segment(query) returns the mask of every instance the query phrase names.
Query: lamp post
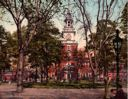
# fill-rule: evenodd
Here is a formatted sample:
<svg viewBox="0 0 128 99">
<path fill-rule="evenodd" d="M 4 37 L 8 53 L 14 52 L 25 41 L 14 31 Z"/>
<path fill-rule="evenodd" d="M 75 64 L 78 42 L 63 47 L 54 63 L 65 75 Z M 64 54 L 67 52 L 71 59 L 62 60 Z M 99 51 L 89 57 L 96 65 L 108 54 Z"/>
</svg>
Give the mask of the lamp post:
<svg viewBox="0 0 128 99">
<path fill-rule="evenodd" d="M 116 36 L 114 40 L 113 39 L 113 43 L 116 55 L 116 88 L 118 91 L 119 79 L 119 68 L 120 70 L 119 63 L 119 56 L 121 48 L 122 42 L 122 40 L 119 36 L 119 32 L 120 32 L 117 28 L 116 32 Z"/>
</svg>

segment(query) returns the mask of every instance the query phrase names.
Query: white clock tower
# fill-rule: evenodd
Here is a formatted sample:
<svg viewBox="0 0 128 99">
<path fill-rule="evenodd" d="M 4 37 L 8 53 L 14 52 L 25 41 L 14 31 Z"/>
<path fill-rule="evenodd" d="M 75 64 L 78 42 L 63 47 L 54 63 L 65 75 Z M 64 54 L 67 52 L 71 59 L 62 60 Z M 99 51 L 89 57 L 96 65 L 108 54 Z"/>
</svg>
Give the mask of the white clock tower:
<svg viewBox="0 0 128 99">
<path fill-rule="evenodd" d="M 75 31 L 73 27 L 73 21 L 72 16 L 69 9 L 67 9 L 67 12 L 65 17 L 66 17 L 64 21 L 65 23 L 65 25 L 62 32 L 63 34 L 64 42 L 65 44 L 68 40 L 69 43 L 69 41 L 73 43 L 75 42 Z"/>
<path fill-rule="evenodd" d="M 75 39 L 75 33 L 76 35 L 75 30 L 73 27 L 73 19 L 71 13 L 69 9 L 67 9 L 64 22 L 65 22 L 65 24 L 62 32 L 63 38 L 62 43 L 63 47 L 62 51 L 63 49 L 63 55 L 66 56 L 62 63 L 63 63 L 62 65 L 64 72 L 63 70 L 64 74 L 64 79 L 68 81 L 72 80 L 73 79 L 77 78 L 77 74 L 76 72 L 77 70 L 76 63 L 74 55 L 74 53 L 77 49 L 78 44 Z"/>
</svg>

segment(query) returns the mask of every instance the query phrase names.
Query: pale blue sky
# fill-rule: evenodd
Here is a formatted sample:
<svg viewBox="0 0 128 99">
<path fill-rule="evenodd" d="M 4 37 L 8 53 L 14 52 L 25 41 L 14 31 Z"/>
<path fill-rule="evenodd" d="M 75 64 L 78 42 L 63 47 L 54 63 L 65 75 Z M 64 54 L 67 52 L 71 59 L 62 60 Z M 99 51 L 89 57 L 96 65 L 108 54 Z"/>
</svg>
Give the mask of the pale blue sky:
<svg viewBox="0 0 128 99">
<path fill-rule="evenodd" d="M 96 16 L 98 8 L 97 10 L 97 4 L 96 4 L 93 2 L 90 1 L 95 1 L 96 3 L 96 0 L 86 0 L 89 1 L 86 8 L 88 9 L 86 9 L 89 14 L 91 19 L 93 23 L 94 26 L 96 22 Z M 16 30 L 15 26 L 10 15 L 8 14 L 7 14 L 2 22 L 0 20 L 0 24 L 1 24 L 5 27 L 7 31 L 9 31 L 14 32 L 12 31 Z M 118 16 L 119 18 L 120 10 L 121 12 L 124 6 L 127 1 L 128 0 L 118 0 L 117 6 L 115 7 L 113 17 L 112 15 L 112 20 L 116 20 L 117 18 Z M 59 22 L 60 20 L 60 19 L 56 22 L 55 20 L 55 24 L 58 24 L 56 25 L 61 24 L 63 25 L 63 22 Z M 66 0 L 63 1 L 65 2 L 64 5 L 67 5 L 68 3 L 67 4 Z M 60 26 L 60 30 L 62 30 L 62 26 Z M 72 0 L 69 1 L 72 2 Z M 65 18 L 60 18 L 63 19 Z M 7 21 L 7 22 L 4 22 L 5 21 Z M 10 21 L 12 22 L 8 22 L 9 21 Z"/>
<path fill-rule="evenodd" d="M 87 0 L 88 2 L 87 7 L 86 5 L 86 9 L 90 16 L 90 18 L 92 22 L 94 30 L 96 25 L 96 16 L 98 8 L 97 9 L 97 4 L 95 3 L 93 3 L 97 1 L 98 0 Z M 0 20 L 0 24 L 4 26 L 7 31 L 14 32 L 16 29 L 16 27 L 13 21 L 12 20 L 12 17 L 8 14 L 7 13 L 4 19 L 4 21 L 1 21 Z M 124 7 L 126 2 L 128 1 L 126 0 L 118 0 L 118 2 L 114 10 L 113 15 L 111 19 L 114 20 L 116 20 L 120 15 L 120 13 Z M 56 28 L 57 26 L 60 30 L 61 31 L 62 31 L 64 24 L 63 19 L 64 21 L 64 17 L 62 14 L 61 17 L 56 17 L 52 20 L 55 22 Z M 80 38 L 81 34 L 79 34 L 81 33 L 77 34 L 77 38 L 76 38 L 79 43 L 82 44 L 79 46 L 82 46 L 86 43 L 82 43 L 85 42 L 81 39 Z M 75 29 L 78 30 L 75 28 L 78 28 L 78 25 L 74 24 Z M 63 3 L 67 5 L 68 3 L 65 1 L 67 0 L 63 1 L 66 3 Z M 71 9 L 73 13 L 75 10 L 75 9 Z M 75 0 L 70 0 L 71 2 Z M 8 21 L 12 21 L 11 22 L 8 22 Z M 95 1 L 93 2 L 91 1 Z M 5 20 L 6 21 L 7 21 L 6 23 Z"/>
</svg>

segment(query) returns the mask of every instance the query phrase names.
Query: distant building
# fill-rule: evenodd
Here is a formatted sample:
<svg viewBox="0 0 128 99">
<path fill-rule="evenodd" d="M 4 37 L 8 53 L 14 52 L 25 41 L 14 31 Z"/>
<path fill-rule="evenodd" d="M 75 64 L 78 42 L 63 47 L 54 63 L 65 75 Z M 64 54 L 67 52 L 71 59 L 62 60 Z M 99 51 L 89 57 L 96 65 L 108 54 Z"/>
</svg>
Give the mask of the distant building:
<svg viewBox="0 0 128 99">
<path fill-rule="evenodd" d="M 71 13 L 69 9 L 67 9 L 67 13 L 64 21 L 65 23 L 62 33 L 63 39 L 61 41 L 63 46 L 62 51 L 63 58 L 61 62 L 61 75 L 63 75 L 59 78 L 62 80 L 62 79 L 66 81 L 73 80 L 77 80 L 78 78 L 78 70 L 77 63 L 75 59 L 75 51 L 77 51 L 78 44 L 75 39 L 75 35 L 76 33 L 74 28 L 73 27 L 73 19 Z"/>
<path fill-rule="evenodd" d="M 75 37 L 76 33 L 75 30 L 73 26 L 73 19 L 71 13 L 69 9 L 67 9 L 67 10 L 64 22 L 65 22 L 64 28 L 63 28 L 61 41 L 62 45 L 62 49 L 61 53 L 62 57 L 60 65 L 57 66 L 59 67 L 56 67 L 52 66 L 49 70 L 49 74 L 50 78 L 54 77 L 55 75 L 55 78 L 60 80 L 61 81 L 65 81 L 67 82 L 72 81 L 76 81 L 85 77 L 86 76 L 90 77 L 91 75 L 91 71 L 89 67 L 88 57 L 87 54 L 83 53 L 83 51 L 79 51 L 78 48 L 78 44 L 76 40 L 75 41 Z M 90 52 L 91 56 L 93 56 L 93 54 L 94 53 Z M 78 54 L 79 52 L 83 55 L 82 56 Z"/>
</svg>

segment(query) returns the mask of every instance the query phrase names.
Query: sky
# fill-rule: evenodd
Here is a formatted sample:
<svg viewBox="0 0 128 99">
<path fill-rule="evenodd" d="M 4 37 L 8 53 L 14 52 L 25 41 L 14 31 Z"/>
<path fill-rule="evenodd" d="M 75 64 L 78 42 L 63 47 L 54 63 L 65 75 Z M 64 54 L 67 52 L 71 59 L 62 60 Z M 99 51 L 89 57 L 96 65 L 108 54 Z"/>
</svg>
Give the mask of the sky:
<svg viewBox="0 0 128 99">
<path fill-rule="evenodd" d="M 86 4 L 86 9 L 89 14 L 90 18 L 92 22 L 92 31 L 95 31 L 96 25 L 96 19 L 97 9 L 96 0 L 87 0 L 88 2 L 87 6 Z M 15 30 L 16 32 L 16 27 L 10 14 L 6 14 L 3 19 L 5 21 L 0 21 L 0 24 L 4 26 L 6 30 L 6 31 L 10 31 L 12 34 Z M 128 1 L 126 0 L 118 0 L 117 6 L 115 8 L 113 12 L 113 17 L 110 19 L 115 20 L 116 20 L 119 15 L 120 13 L 121 15 L 120 11 L 122 11 L 122 8 L 123 10 L 125 3 Z M 79 44 L 79 46 L 77 47 L 81 48 L 85 46 L 85 40 L 83 39 L 81 33 L 82 35 L 82 31 L 77 29 L 79 28 L 79 24 L 76 24 L 74 21 L 74 27 L 77 33 L 76 34 L 76 40 Z M 56 15 L 53 19 L 54 23 L 57 28 L 59 28 L 60 32 L 62 32 L 64 24 L 63 19 L 64 21 L 64 17 L 62 14 L 61 17 L 56 17 Z M 73 11 L 74 9 L 73 10 L 71 5 L 70 7 L 70 11 L 71 10 L 73 14 L 75 12 Z M 68 5 L 68 1 L 67 3 L 66 0 L 64 1 L 64 5 Z M 23 25 L 27 24 L 26 23 L 26 22 L 25 20 Z M 75 21 L 75 16 L 73 17 L 74 19 Z M 72 0 L 69 1 L 72 2 Z M 94 1 L 96 2 L 91 2 Z M 79 17 L 78 15 L 77 17 Z"/>
</svg>

